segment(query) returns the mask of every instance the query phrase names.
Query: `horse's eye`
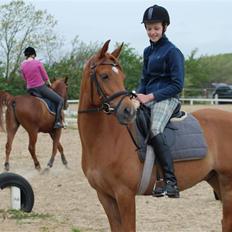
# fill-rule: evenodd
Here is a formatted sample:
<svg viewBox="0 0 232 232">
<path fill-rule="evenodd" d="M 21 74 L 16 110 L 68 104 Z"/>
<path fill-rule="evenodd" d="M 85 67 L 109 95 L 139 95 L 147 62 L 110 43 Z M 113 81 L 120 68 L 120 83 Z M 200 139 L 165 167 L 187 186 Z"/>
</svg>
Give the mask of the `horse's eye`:
<svg viewBox="0 0 232 232">
<path fill-rule="evenodd" d="M 104 80 L 108 79 L 110 77 L 108 75 L 104 73 L 105 74 L 100 74 L 101 79 Z"/>
</svg>

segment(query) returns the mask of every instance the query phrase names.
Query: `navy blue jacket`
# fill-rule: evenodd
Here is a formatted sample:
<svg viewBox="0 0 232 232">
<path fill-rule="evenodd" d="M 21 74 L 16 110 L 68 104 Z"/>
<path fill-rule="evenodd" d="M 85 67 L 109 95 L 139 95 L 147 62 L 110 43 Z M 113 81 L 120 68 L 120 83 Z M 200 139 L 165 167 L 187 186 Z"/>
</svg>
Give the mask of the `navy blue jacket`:
<svg viewBox="0 0 232 232">
<path fill-rule="evenodd" d="M 151 41 L 151 45 L 144 49 L 144 53 L 143 57 L 144 59 L 143 70 L 140 85 L 138 89 L 138 93 L 148 94 L 153 93 L 156 102 L 162 101 L 172 97 L 178 97 L 179 93 L 182 91 L 184 83 L 184 57 L 180 50 L 168 40 L 168 38 L 164 35 L 160 40 L 155 43 Z"/>
</svg>

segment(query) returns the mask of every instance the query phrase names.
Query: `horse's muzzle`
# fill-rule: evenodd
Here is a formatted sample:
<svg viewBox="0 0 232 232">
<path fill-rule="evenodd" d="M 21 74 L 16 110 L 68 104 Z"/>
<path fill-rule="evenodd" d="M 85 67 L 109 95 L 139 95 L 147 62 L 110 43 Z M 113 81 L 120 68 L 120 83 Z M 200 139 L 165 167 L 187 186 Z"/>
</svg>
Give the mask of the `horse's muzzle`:
<svg viewBox="0 0 232 232">
<path fill-rule="evenodd" d="M 124 105 L 120 105 L 117 110 L 116 115 L 117 118 L 120 124 L 125 125 L 127 125 L 133 123 L 135 119 L 136 115 L 136 110 L 133 104 L 122 104 Z"/>
</svg>

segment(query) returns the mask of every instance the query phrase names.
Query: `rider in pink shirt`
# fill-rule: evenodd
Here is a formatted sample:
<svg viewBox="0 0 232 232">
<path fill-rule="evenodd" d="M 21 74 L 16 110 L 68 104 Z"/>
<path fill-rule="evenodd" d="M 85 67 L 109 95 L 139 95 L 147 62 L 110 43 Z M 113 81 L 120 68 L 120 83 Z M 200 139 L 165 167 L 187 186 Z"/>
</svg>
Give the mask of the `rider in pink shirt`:
<svg viewBox="0 0 232 232">
<path fill-rule="evenodd" d="M 61 122 L 61 109 L 62 111 L 64 101 L 63 98 L 50 88 L 46 85 L 52 86 L 46 71 L 43 65 L 40 61 L 35 59 L 36 55 L 36 52 L 34 48 L 30 47 L 29 47 L 25 49 L 24 54 L 26 58 L 21 64 L 20 68 L 22 76 L 26 82 L 28 92 L 33 95 L 36 95 L 44 97 L 49 99 L 56 104 L 56 114 L 54 128 L 62 128 L 63 126 Z"/>
<path fill-rule="evenodd" d="M 45 82 L 49 82 L 49 78 L 43 65 L 39 60 L 32 59 L 28 59 L 24 61 L 23 61 L 21 65 L 21 71 L 23 75 L 23 77 L 27 84 L 27 89 L 34 88 L 41 86 L 45 84 Z"/>
</svg>

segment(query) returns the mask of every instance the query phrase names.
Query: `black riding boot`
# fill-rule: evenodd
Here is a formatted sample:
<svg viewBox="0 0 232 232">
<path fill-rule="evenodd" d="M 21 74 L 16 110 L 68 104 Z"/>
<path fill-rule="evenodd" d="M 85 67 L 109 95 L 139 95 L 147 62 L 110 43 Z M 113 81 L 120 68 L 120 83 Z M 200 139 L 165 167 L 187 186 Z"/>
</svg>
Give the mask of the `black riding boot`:
<svg viewBox="0 0 232 232">
<path fill-rule="evenodd" d="M 57 109 L 55 119 L 55 123 L 53 128 L 56 128 L 54 129 L 59 128 L 63 128 L 63 126 L 61 120 L 61 111 L 63 107 L 63 101 L 61 101 L 58 106 Z"/>
<path fill-rule="evenodd" d="M 175 198 L 179 198 L 179 190 L 177 185 L 177 181 L 174 173 L 174 169 L 172 157 L 168 144 L 167 145 L 165 141 L 162 133 L 159 134 L 152 138 L 151 143 L 153 147 L 155 153 L 162 168 L 164 173 L 164 177 L 165 185 L 164 187 L 159 187 L 157 186 L 153 191 L 154 196 L 160 197 L 161 196 L 167 195 L 169 197 Z"/>
</svg>

